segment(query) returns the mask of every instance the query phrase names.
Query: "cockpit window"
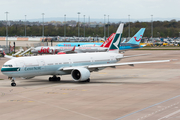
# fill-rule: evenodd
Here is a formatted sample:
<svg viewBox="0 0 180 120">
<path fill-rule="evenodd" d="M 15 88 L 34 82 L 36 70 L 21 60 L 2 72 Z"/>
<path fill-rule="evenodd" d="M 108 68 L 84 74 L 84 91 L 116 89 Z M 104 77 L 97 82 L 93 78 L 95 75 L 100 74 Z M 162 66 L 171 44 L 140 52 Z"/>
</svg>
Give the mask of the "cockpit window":
<svg viewBox="0 0 180 120">
<path fill-rule="evenodd" d="M 11 65 L 3 65 L 3 67 L 14 67 Z"/>
</svg>

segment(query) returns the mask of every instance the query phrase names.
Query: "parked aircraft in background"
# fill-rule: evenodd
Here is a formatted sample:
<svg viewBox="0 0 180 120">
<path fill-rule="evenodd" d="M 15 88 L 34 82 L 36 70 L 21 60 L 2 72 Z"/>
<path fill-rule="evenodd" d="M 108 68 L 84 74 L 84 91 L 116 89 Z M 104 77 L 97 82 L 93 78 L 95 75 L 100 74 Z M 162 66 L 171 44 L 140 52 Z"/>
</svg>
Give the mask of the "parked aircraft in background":
<svg viewBox="0 0 180 120">
<path fill-rule="evenodd" d="M 84 42 L 78 42 L 74 43 L 70 42 L 65 42 L 63 43 L 59 43 L 55 46 L 58 46 L 65 47 L 63 46 L 68 47 L 72 47 L 76 46 L 76 47 L 84 45 L 89 46 L 100 46 L 104 43 L 100 43 L 92 42 L 94 43 Z M 138 44 L 139 45 L 140 43 L 145 30 L 145 28 L 141 28 L 127 43 L 136 44 L 137 45 Z M 120 48 L 120 50 L 123 50 L 123 48 Z M 121 42 L 124 43 L 124 42 L 125 41 Z M 141 47 L 142 47 L 144 46 L 139 46 Z"/>
<path fill-rule="evenodd" d="M 125 38 L 122 43 L 125 43 L 126 42 L 126 38 Z"/>
<path fill-rule="evenodd" d="M 131 49 L 135 49 L 143 47 L 144 46 L 140 45 L 141 40 L 145 30 L 145 28 L 141 28 L 127 43 L 126 44 L 124 40 L 120 45 L 119 50 L 122 51 Z"/>
<path fill-rule="evenodd" d="M 93 52 L 104 52 L 108 50 L 108 48 L 112 41 L 115 35 L 115 33 L 113 33 L 107 40 L 98 47 L 99 43 L 93 43 L 95 44 L 88 43 L 84 44 L 86 43 L 69 43 L 69 46 L 61 46 L 62 44 L 66 45 L 63 43 L 57 45 L 61 45 L 59 46 L 55 46 L 51 47 L 47 46 L 43 46 L 37 47 L 30 51 L 33 53 L 40 54 L 52 54 L 56 53 L 63 54 L 72 53 L 76 53 Z M 122 42 L 119 48 L 120 52 L 121 51 L 132 49 L 135 49 L 143 47 L 143 46 L 140 45 L 140 42 L 144 33 L 145 29 L 146 28 L 142 28 L 126 43 Z M 78 44 L 83 44 L 78 47 L 73 47 L 78 45 L 80 45 Z M 70 45 L 74 45 L 74 46 L 70 46 Z"/>
<path fill-rule="evenodd" d="M 123 58 L 124 58 L 123 54 L 119 54 L 119 48 L 124 24 L 120 24 L 120 25 L 117 30 L 116 34 L 107 51 L 107 52 L 85 53 L 75 54 L 53 55 L 36 56 L 28 57 L 21 57 L 13 59 L 10 60 L 5 63 L 1 69 L 1 71 L 3 74 L 8 76 L 12 81 L 11 86 L 16 86 L 15 79 L 19 77 L 24 78 L 26 79 L 35 77 L 36 76 L 51 75 L 54 77 L 49 77 L 49 81 L 60 81 L 60 77 L 57 77 L 57 75 L 64 75 L 71 74 L 72 78 L 76 81 L 83 81 L 90 82 L 90 72 L 97 71 L 101 70 L 107 67 L 111 67 L 125 65 L 129 65 L 147 63 L 168 62 L 171 60 L 148 61 L 139 62 L 117 63 L 119 61 Z"/>
<path fill-rule="evenodd" d="M 104 43 L 96 42 L 62 42 L 64 43 L 59 43 L 55 46 L 64 47 L 72 47 L 76 46 L 77 47 L 85 45 L 86 46 L 100 46 Z"/>
<path fill-rule="evenodd" d="M 107 51 L 107 50 L 115 35 L 115 33 L 113 33 L 101 46 L 97 46 L 93 45 L 95 46 L 83 45 L 78 47 L 74 46 L 75 47 L 71 46 L 73 47 L 65 47 L 53 46 L 51 47 L 47 46 L 43 46 L 37 47 L 31 50 L 32 53 L 41 54 L 62 54 L 77 53 L 93 52 L 103 52 Z"/>
</svg>

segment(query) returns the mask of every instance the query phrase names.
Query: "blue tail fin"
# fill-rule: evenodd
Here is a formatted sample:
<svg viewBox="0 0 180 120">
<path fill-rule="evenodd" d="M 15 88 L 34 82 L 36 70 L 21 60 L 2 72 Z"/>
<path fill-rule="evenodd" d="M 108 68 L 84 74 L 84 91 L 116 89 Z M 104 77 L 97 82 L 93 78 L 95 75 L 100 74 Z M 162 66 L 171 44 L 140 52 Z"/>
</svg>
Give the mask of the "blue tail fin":
<svg viewBox="0 0 180 120">
<path fill-rule="evenodd" d="M 126 38 L 125 38 L 122 43 L 125 43 L 126 42 Z"/>
<path fill-rule="evenodd" d="M 141 28 L 128 42 L 127 43 L 135 44 L 139 45 L 140 43 L 145 30 L 145 28 Z"/>
</svg>

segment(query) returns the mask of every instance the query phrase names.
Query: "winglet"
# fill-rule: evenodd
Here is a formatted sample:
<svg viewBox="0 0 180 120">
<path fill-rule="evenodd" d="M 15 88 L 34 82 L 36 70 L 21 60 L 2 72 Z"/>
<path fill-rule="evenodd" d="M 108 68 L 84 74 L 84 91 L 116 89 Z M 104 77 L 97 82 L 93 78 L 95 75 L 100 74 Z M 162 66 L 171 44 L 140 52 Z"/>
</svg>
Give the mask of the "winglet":
<svg viewBox="0 0 180 120">
<path fill-rule="evenodd" d="M 74 46 L 72 50 L 73 51 L 74 51 L 76 46 Z"/>
<path fill-rule="evenodd" d="M 179 59 L 170 59 L 170 61 L 177 61 Z"/>
</svg>

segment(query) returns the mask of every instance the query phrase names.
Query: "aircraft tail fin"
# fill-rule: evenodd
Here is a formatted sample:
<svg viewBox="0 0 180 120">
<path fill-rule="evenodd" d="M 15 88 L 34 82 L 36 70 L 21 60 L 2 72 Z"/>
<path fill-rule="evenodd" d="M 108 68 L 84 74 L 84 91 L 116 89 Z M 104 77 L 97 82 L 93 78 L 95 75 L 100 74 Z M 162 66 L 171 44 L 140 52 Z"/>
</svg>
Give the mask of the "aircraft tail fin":
<svg viewBox="0 0 180 120">
<path fill-rule="evenodd" d="M 145 28 L 141 28 L 128 42 L 127 43 L 135 44 L 139 45 L 140 43 L 145 30 Z"/>
<path fill-rule="evenodd" d="M 119 51 L 119 49 L 121 41 L 122 34 L 124 25 L 125 24 L 121 23 L 118 28 L 116 32 L 115 36 L 111 43 L 109 47 L 108 52 L 114 52 L 118 53 Z"/>
<path fill-rule="evenodd" d="M 126 41 L 126 39 L 124 39 L 122 43 L 125 43 Z"/>
<path fill-rule="evenodd" d="M 114 39 L 115 33 L 112 33 L 110 36 L 100 47 L 107 47 L 107 49 L 110 45 L 113 39 Z"/>
</svg>

